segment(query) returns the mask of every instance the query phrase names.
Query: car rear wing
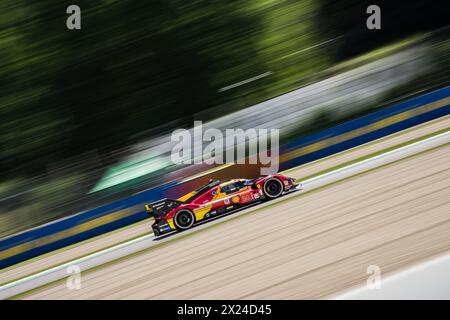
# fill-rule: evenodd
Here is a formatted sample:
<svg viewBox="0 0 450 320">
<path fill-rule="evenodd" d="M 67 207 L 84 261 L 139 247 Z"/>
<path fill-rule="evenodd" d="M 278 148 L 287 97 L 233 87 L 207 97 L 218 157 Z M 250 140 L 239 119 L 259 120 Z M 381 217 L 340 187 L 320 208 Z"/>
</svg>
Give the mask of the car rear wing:
<svg viewBox="0 0 450 320">
<path fill-rule="evenodd" d="M 182 201 L 171 199 L 163 199 L 149 204 L 145 204 L 145 208 L 148 213 L 153 216 L 163 216 L 169 213 L 170 211 L 184 203 Z"/>
</svg>

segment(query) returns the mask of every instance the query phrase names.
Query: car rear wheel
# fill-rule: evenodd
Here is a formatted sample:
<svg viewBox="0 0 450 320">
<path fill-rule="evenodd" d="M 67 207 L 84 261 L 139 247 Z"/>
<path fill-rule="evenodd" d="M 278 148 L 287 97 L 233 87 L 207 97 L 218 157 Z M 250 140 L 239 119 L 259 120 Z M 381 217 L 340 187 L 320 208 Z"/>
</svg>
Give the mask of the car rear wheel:
<svg viewBox="0 0 450 320">
<path fill-rule="evenodd" d="M 269 178 L 264 184 L 263 190 L 266 197 L 271 198 L 276 198 L 280 196 L 283 192 L 283 185 L 281 181 L 275 178 Z"/>
<path fill-rule="evenodd" d="M 192 212 L 188 210 L 181 210 L 175 215 L 174 220 L 175 226 L 180 230 L 185 230 L 189 228 L 194 224 L 195 220 L 194 216 Z"/>
</svg>

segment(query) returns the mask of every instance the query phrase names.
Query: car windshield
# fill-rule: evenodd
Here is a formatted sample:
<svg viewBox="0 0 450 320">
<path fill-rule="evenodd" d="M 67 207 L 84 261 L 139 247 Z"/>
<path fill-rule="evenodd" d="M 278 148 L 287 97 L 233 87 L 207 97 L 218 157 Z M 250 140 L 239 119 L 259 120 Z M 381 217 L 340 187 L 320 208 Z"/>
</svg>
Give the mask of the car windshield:
<svg viewBox="0 0 450 320">
<path fill-rule="evenodd" d="M 237 191 L 250 184 L 250 180 L 241 180 L 229 184 L 222 187 L 222 192 L 228 193 L 232 193 Z"/>
</svg>

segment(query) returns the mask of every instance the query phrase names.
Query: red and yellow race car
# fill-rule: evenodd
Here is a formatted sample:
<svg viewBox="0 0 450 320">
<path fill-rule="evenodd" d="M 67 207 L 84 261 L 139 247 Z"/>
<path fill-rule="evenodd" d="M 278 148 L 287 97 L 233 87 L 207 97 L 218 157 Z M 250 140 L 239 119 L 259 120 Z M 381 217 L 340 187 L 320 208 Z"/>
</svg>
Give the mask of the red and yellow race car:
<svg viewBox="0 0 450 320">
<path fill-rule="evenodd" d="M 164 199 L 145 205 L 146 211 L 156 220 L 152 226 L 153 232 L 157 236 L 176 230 L 185 230 L 191 228 L 194 224 L 207 219 L 242 208 L 254 203 L 266 200 L 274 199 L 288 192 L 301 189 L 301 186 L 294 179 L 280 174 L 276 174 L 254 179 L 235 179 L 224 182 L 218 181 L 212 181 L 189 193 L 178 199 Z"/>
</svg>

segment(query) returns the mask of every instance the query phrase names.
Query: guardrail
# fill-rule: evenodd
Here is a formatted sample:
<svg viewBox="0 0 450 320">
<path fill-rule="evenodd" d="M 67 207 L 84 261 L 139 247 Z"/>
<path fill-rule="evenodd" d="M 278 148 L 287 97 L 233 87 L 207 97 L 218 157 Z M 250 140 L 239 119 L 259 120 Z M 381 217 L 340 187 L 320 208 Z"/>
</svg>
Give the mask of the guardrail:
<svg viewBox="0 0 450 320">
<path fill-rule="evenodd" d="M 450 87 L 447 87 L 391 106 L 368 115 L 331 128 L 293 141 L 282 146 L 280 150 L 280 170 L 284 170 L 322 158 L 433 119 L 450 114 Z M 7 238 L 0 241 L 0 269 L 4 268 L 34 257 L 93 237 L 128 225 L 148 217 L 143 208 L 143 204 L 165 197 L 169 197 L 175 190 L 186 191 L 191 188 L 191 182 L 172 182 L 106 205 L 71 216 Z"/>
</svg>

